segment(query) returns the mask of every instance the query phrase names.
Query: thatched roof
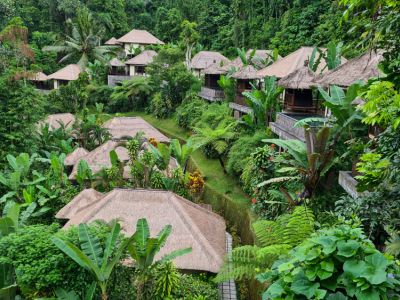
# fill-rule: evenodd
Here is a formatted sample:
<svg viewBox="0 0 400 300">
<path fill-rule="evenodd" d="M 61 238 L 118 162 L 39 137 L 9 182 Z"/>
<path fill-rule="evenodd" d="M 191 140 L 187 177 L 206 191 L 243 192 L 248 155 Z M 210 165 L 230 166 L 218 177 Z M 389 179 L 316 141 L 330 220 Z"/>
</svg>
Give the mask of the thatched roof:
<svg viewBox="0 0 400 300">
<path fill-rule="evenodd" d="M 46 81 L 48 80 L 48 76 L 44 73 L 42 72 L 39 72 L 35 73 L 28 77 L 27 79 L 33 81 Z"/>
<path fill-rule="evenodd" d="M 278 78 L 282 78 L 288 75 L 298 69 L 303 67 L 306 60 L 309 60 L 315 47 L 302 47 L 297 50 L 279 60 L 267 67 L 258 71 L 258 77 L 263 78 L 267 76 L 275 76 Z M 326 65 L 324 60 L 322 59 L 318 67 L 317 73 L 319 73 Z M 319 48 L 324 51 L 326 49 Z"/>
<path fill-rule="evenodd" d="M 100 200 L 105 195 L 91 188 L 89 189 L 85 189 L 76 196 L 66 205 L 59 211 L 57 213 L 55 217 L 59 219 L 71 219 L 83 210 L 89 206 Z"/>
<path fill-rule="evenodd" d="M 111 38 L 104 43 L 106 45 L 120 45 L 120 44 L 116 38 L 114 37 Z"/>
<path fill-rule="evenodd" d="M 147 66 L 148 64 L 152 63 L 154 58 L 157 54 L 158 53 L 152 50 L 145 50 L 136 56 L 130 59 L 125 62 L 128 65 L 132 65 Z"/>
<path fill-rule="evenodd" d="M 79 75 L 82 71 L 80 67 L 76 64 L 70 64 L 52 74 L 48 75 L 48 80 L 54 79 L 57 80 L 63 80 L 70 81 L 78 79 Z"/>
<path fill-rule="evenodd" d="M 90 152 L 85 149 L 81 147 L 77 148 L 72 152 L 67 155 L 65 159 L 64 164 L 67 166 L 72 166 L 78 163 L 80 159 L 87 155 Z"/>
<path fill-rule="evenodd" d="M 89 167 L 94 174 L 100 171 L 104 168 L 109 168 L 112 166 L 109 154 L 114 149 L 120 160 L 125 162 L 129 160 L 128 150 L 122 146 L 120 142 L 110 140 L 88 153 L 80 159 L 86 161 Z M 69 179 L 75 179 L 78 170 L 79 160 L 74 166 L 72 171 L 70 175 L 69 174 Z"/>
<path fill-rule="evenodd" d="M 64 228 L 83 223 L 88 223 L 98 220 L 109 222 L 115 219 L 120 221 L 123 231 L 127 235 L 133 234 L 138 219 L 146 218 L 149 223 L 151 236 L 155 236 L 162 228 L 168 224 L 172 225 L 172 233 L 156 258 L 157 259 L 172 251 L 184 248 L 191 247 L 193 252 L 174 259 L 174 262 L 179 269 L 205 271 L 217 273 L 222 265 L 226 249 L 225 223 L 223 218 L 212 212 L 169 191 L 150 190 L 115 189 L 103 197 L 70 218 Z"/>
<path fill-rule="evenodd" d="M 316 75 L 310 70 L 308 66 L 302 66 L 304 67 L 298 69 L 286 76 L 282 78 L 278 81 L 278 85 L 279 85 L 285 88 L 292 89 L 311 89 L 311 87 L 316 86 L 315 82 L 314 81 Z"/>
<path fill-rule="evenodd" d="M 251 65 L 249 65 L 239 68 L 239 70 L 232 74 L 232 77 L 236 79 L 244 79 L 242 80 L 251 79 L 257 79 L 257 69 Z"/>
<path fill-rule="evenodd" d="M 52 130 L 57 129 L 61 127 L 61 124 L 64 124 L 65 127 L 70 127 L 74 124 L 75 120 L 75 116 L 73 114 L 69 113 L 61 113 L 57 114 L 54 114 L 48 115 L 46 119 L 40 122 L 39 121 L 39 126 L 44 126 L 42 125 L 47 124 L 49 125 L 49 129 Z"/>
<path fill-rule="evenodd" d="M 273 50 L 263 50 L 257 49 L 255 52 L 253 57 L 251 61 L 253 65 L 260 69 L 266 66 L 266 63 L 272 62 L 271 56 L 273 55 Z M 250 54 L 254 51 L 253 49 L 249 49 L 246 53 L 246 57 L 249 58 Z M 279 55 L 278 59 L 282 58 Z"/>
<path fill-rule="evenodd" d="M 329 85 L 337 85 L 346 87 L 349 86 L 357 81 L 367 81 L 369 78 L 381 76 L 378 67 L 379 62 L 383 59 L 382 52 L 371 51 L 364 54 L 356 58 L 350 60 L 335 69 L 330 71 L 316 79 L 315 81 L 317 84 L 326 86 Z"/>
<path fill-rule="evenodd" d="M 139 132 L 143 132 L 145 137 L 148 139 L 153 138 L 160 142 L 169 142 L 169 138 L 164 135 L 140 117 L 114 117 L 103 124 L 103 127 L 108 129 L 113 139 L 118 139 L 116 140 L 125 139 L 128 137 L 132 138 Z"/>
<path fill-rule="evenodd" d="M 227 74 L 232 68 L 236 70 L 243 66 L 243 64 L 240 58 L 237 58 L 232 61 L 223 62 L 217 63 L 215 63 L 206 68 L 202 70 L 202 73 L 205 74 L 216 75 Z"/>
<path fill-rule="evenodd" d="M 229 61 L 230 60 L 220 53 L 215 51 L 201 51 L 198 53 L 192 58 L 191 63 L 191 67 L 194 69 L 198 69 L 200 70 L 205 69 L 213 64 L 228 63 Z"/>
<path fill-rule="evenodd" d="M 118 41 L 116 42 L 123 43 L 143 44 L 145 45 L 154 44 L 158 44 L 163 45 L 164 43 L 146 30 L 140 30 L 134 29 L 129 32 L 123 36 L 116 40 Z"/>
<path fill-rule="evenodd" d="M 118 58 L 114 58 L 109 61 L 109 65 L 113 67 L 125 67 L 125 63 L 118 59 Z"/>
</svg>

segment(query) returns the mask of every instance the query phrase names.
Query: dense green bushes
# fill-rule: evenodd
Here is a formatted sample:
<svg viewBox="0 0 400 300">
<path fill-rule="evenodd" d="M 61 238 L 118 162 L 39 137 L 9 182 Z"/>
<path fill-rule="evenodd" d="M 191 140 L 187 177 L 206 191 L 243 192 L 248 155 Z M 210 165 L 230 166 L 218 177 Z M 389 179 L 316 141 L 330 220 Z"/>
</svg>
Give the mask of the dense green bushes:
<svg viewBox="0 0 400 300">
<path fill-rule="evenodd" d="M 200 98 L 195 94 L 188 94 L 180 106 L 176 110 L 176 119 L 179 126 L 186 129 L 190 129 L 194 127 L 201 117 L 204 112 L 208 107 L 208 106 L 204 100 Z"/>
<path fill-rule="evenodd" d="M 279 260 L 274 265 L 271 270 L 257 277 L 263 282 L 267 281 L 271 283 L 263 296 L 272 299 L 277 299 L 299 297 L 307 299 L 356 299 L 360 300 L 371 299 L 396 299 L 400 288 L 400 284 L 396 277 L 399 270 L 393 259 L 379 252 L 374 246 L 371 241 L 366 238 L 360 228 L 344 224 L 331 228 L 323 229 L 319 231 L 292 250 L 288 258 Z"/>
</svg>

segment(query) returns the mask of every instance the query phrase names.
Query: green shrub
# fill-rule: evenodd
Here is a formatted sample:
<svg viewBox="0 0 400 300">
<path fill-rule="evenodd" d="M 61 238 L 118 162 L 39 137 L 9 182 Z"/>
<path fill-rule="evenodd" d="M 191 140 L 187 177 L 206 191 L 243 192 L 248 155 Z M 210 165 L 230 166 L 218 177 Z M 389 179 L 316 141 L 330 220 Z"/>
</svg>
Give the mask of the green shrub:
<svg viewBox="0 0 400 300">
<path fill-rule="evenodd" d="M 0 239 L 0 262 L 7 262 L 12 264 L 16 270 L 17 278 L 17 283 L 26 299 L 30 299 L 42 296 L 52 296 L 54 290 L 61 287 L 67 290 L 71 290 L 79 292 L 84 291 L 92 282 L 92 276 L 77 264 L 72 261 L 57 248 L 51 240 L 52 236 L 59 231 L 59 225 L 53 224 L 49 226 L 43 225 L 37 225 L 22 227 L 18 231 Z M 78 244 L 78 236 L 76 228 L 71 228 L 70 230 L 61 232 L 71 243 Z M 107 230 L 105 226 L 91 226 L 90 228 L 104 241 L 104 236 Z"/>
<path fill-rule="evenodd" d="M 244 135 L 235 141 L 230 149 L 228 154 L 227 167 L 227 171 L 232 175 L 240 175 L 243 171 L 246 159 L 252 154 L 256 148 L 262 146 L 264 143 L 261 142 L 262 139 L 268 138 L 267 132 L 263 131 L 258 131 L 251 135 Z"/>
<path fill-rule="evenodd" d="M 107 105 L 109 104 L 111 95 L 113 91 L 113 88 L 112 88 L 107 85 L 99 85 L 101 86 L 95 85 L 90 85 L 87 87 L 88 95 L 88 104 L 93 106 L 97 103 L 101 103 L 105 105 L 106 109 L 108 108 Z"/>
<path fill-rule="evenodd" d="M 192 299 L 198 296 L 202 296 L 209 300 L 215 300 L 219 299 L 219 291 L 216 284 L 206 281 L 201 277 L 193 275 L 183 275 L 180 277 L 179 288 L 173 292 L 173 299 Z"/>
<path fill-rule="evenodd" d="M 149 107 L 147 111 L 153 114 L 155 117 L 160 118 L 167 118 L 172 112 L 172 104 L 171 100 L 167 98 L 165 99 L 162 98 L 162 94 L 160 93 L 156 93 L 151 100 L 150 103 Z"/>
<path fill-rule="evenodd" d="M 258 276 L 259 280 L 263 282 L 267 281 L 271 283 L 262 298 L 273 299 L 355 299 L 359 300 L 374 299 L 397 299 L 400 288 L 400 282 L 396 279 L 399 271 L 392 258 L 386 256 L 378 251 L 374 246 L 371 241 L 367 239 L 360 228 L 345 224 L 334 227 L 320 230 L 291 251 L 289 258 L 278 260 L 270 271 Z"/>
<path fill-rule="evenodd" d="M 236 120 L 232 117 L 232 111 L 229 107 L 227 103 L 213 103 L 209 105 L 208 105 L 197 122 L 196 121 L 195 127 L 201 127 L 204 125 L 214 128 L 222 121 L 229 123 L 228 121 L 232 121 Z"/>
<path fill-rule="evenodd" d="M 207 108 L 207 103 L 203 100 L 199 98 L 196 94 L 189 94 L 185 99 L 183 103 L 176 110 L 176 119 L 179 126 L 183 128 L 188 129 L 192 128 L 197 121 L 199 120 L 203 113 Z"/>
</svg>

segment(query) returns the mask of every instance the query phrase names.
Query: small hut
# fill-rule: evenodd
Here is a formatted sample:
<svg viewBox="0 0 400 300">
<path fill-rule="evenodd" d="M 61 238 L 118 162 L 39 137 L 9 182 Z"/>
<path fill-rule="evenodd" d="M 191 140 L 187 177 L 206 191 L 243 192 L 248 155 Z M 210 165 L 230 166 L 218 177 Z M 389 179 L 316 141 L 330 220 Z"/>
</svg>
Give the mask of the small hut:
<svg viewBox="0 0 400 300">
<path fill-rule="evenodd" d="M 146 139 L 148 140 L 151 138 L 153 138 L 159 142 L 165 143 L 169 143 L 170 139 L 164 135 L 143 119 L 139 117 L 114 117 L 103 124 L 103 127 L 108 129 L 111 135 L 112 139 L 117 140 L 125 140 L 134 137 L 138 132 L 143 132 Z"/>
<path fill-rule="evenodd" d="M 269 76 L 274 76 L 278 78 L 282 78 L 286 76 L 303 67 L 305 61 L 309 61 L 312 54 L 314 50 L 314 47 L 302 47 L 297 50 L 291 53 L 283 58 L 264 68 L 258 71 L 257 76 L 259 79 Z M 321 60 L 316 73 L 320 73 L 326 66 L 325 61 Z M 319 49 L 323 51 L 327 50 L 323 48 Z"/>
<path fill-rule="evenodd" d="M 364 54 L 360 56 L 350 60 L 341 65 L 335 69 L 328 72 L 322 75 L 315 79 L 315 84 L 323 86 L 336 85 L 344 87 L 347 87 L 358 81 L 362 81 L 365 82 L 369 79 L 373 77 L 381 77 L 382 75 L 378 67 L 383 58 L 382 51 L 372 51 Z"/>
<path fill-rule="evenodd" d="M 174 259 L 176 266 L 182 270 L 218 273 L 222 265 L 226 251 L 226 228 L 224 219 L 218 215 L 169 191 L 133 189 L 115 189 L 108 193 L 101 195 L 90 190 L 86 190 L 76 197 L 58 213 L 56 217 L 68 220 L 64 228 L 83 223 L 87 224 L 97 220 L 108 222 L 119 219 L 124 234 L 133 235 L 137 221 L 142 218 L 147 218 L 152 236 L 156 235 L 165 225 L 171 225 L 173 230 L 165 245 L 157 255 L 155 259 L 160 259 L 163 255 L 179 249 L 191 247 L 193 252 Z"/>
<path fill-rule="evenodd" d="M 278 85 L 279 85 L 285 88 L 284 99 L 284 110 L 289 111 L 303 112 L 310 113 L 316 113 L 318 109 L 318 102 L 313 96 L 312 88 L 316 85 L 314 82 L 315 78 L 315 74 L 311 71 L 307 65 L 305 65 L 286 76 L 282 78 L 278 81 Z"/>
<path fill-rule="evenodd" d="M 190 66 L 196 76 L 199 77 L 201 76 L 201 72 L 212 65 L 217 64 L 225 64 L 229 62 L 229 61 L 230 60 L 220 53 L 215 51 L 201 51 L 195 55 L 192 59 L 191 62 L 191 66 Z"/>
<path fill-rule="evenodd" d="M 138 55 L 130 59 L 125 62 L 126 65 L 129 66 L 129 75 L 132 76 L 145 76 L 146 74 L 146 68 L 149 64 L 153 62 L 154 58 L 157 54 L 158 53 L 152 50 L 145 50 Z"/>
<path fill-rule="evenodd" d="M 149 32 L 145 30 L 142 30 L 134 29 L 129 32 L 123 36 L 118 39 L 117 40 L 118 43 L 122 44 L 125 51 L 127 55 L 133 55 L 132 50 L 139 48 L 144 51 L 145 46 L 152 45 L 163 45 L 164 43 Z"/>
<path fill-rule="evenodd" d="M 54 88 L 54 89 L 58 89 L 60 85 L 65 85 L 69 83 L 71 81 L 76 80 L 80 77 L 79 76 L 82 71 L 80 67 L 76 64 L 70 64 L 61 69 L 54 73 L 48 76 L 48 80 L 53 80 Z"/>
<path fill-rule="evenodd" d="M 224 94 L 223 90 L 219 86 L 218 82 L 221 78 L 221 75 L 227 74 L 229 65 L 231 65 L 231 62 L 221 62 L 209 66 L 200 73 L 204 74 L 204 83 L 199 94 L 200 97 L 209 101 L 219 101 L 224 99 Z"/>
<path fill-rule="evenodd" d="M 250 109 L 247 105 L 244 97 L 243 92 L 251 90 L 253 85 L 257 86 L 257 70 L 253 65 L 248 65 L 240 68 L 236 72 L 232 74 L 232 78 L 236 79 L 236 91 L 235 102 L 230 103 L 230 107 L 234 110 L 234 115 L 237 119 L 244 113 L 249 113 Z"/>
</svg>

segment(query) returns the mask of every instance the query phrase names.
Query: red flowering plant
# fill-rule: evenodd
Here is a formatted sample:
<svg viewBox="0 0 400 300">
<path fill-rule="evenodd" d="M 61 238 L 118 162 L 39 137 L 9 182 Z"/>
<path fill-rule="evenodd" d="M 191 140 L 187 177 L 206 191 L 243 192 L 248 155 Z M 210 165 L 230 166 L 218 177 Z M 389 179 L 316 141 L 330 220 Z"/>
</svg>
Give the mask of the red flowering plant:
<svg viewBox="0 0 400 300">
<path fill-rule="evenodd" d="M 192 173 L 189 173 L 188 188 L 190 193 L 195 201 L 199 199 L 204 189 L 205 182 L 203 177 L 199 171 L 196 171 Z"/>
</svg>

